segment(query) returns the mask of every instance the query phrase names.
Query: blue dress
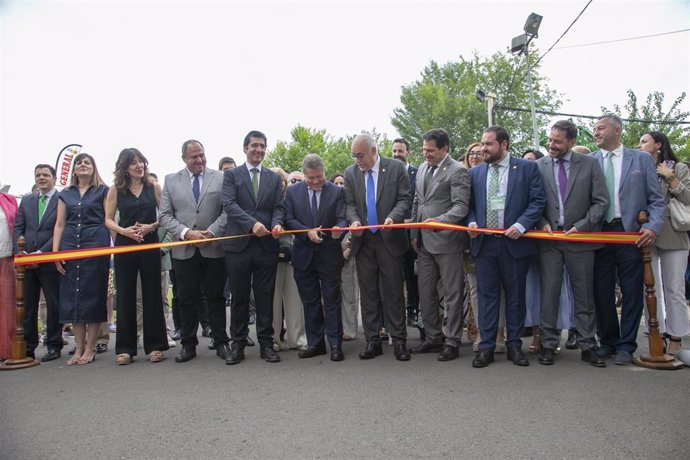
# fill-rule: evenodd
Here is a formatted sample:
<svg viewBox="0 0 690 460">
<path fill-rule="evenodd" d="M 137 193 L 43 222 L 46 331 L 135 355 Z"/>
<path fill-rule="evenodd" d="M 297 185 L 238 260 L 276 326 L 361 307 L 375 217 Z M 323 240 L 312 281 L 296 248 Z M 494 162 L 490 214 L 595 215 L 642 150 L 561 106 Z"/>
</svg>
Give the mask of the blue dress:
<svg viewBox="0 0 690 460">
<path fill-rule="evenodd" d="M 110 257 L 104 256 L 66 261 L 65 267 L 66 273 L 60 280 L 59 313 L 60 322 L 74 322 L 97 323 L 107 321 L 107 311 L 106 307 L 109 265 Z M 93 248 L 110 246 L 110 236 L 105 224 L 105 213 L 103 203 L 108 190 L 107 186 L 91 187 L 80 197 L 78 187 L 72 186 L 60 191 L 59 198 L 64 204 L 66 211 L 66 221 L 59 249 L 64 250 Z"/>
</svg>

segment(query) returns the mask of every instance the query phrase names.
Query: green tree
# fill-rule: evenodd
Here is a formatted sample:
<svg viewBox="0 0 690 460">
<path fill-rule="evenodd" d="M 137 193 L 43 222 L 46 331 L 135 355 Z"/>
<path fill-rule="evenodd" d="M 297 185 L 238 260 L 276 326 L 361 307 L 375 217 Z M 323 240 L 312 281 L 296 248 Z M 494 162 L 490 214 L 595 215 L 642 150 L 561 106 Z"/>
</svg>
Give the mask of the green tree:
<svg viewBox="0 0 690 460">
<path fill-rule="evenodd" d="M 496 53 L 486 59 L 475 54 L 469 59 L 464 59 L 461 55 L 459 60 L 441 65 L 433 61 L 422 71 L 421 78 L 410 85 L 402 87 L 400 107 L 394 109 L 391 122 L 400 134 L 411 142 L 414 156 L 413 163 L 421 162 L 422 134 L 430 129 L 441 127 L 449 132 L 452 152 L 455 157 L 462 155 L 467 146 L 479 140 L 487 124 L 486 106 L 475 97 L 475 91 L 479 88 L 488 93 L 496 93 L 496 105 L 503 107 L 496 110 L 495 122 L 507 128 L 511 134 L 512 151 L 517 153 L 532 145 L 532 131 L 531 116 L 530 112 L 510 110 L 505 108 L 529 109 L 529 92 L 525 76 L 524 57 Z M 548 87 L 545 77 L 539 74 L 538 67 L 532 69 L 536 109 L 556 111 L 561 107 L 560 95 Z M 537 126 L 544 126 L 548 121 L 548 116 L 537 114 Z M 531 52 L 529 61 L 534 62 L 538 57 L 537 52 Z"/>
<path fill-rule="evenodd" d="M 318 154 L 323 158 L 326 169 L 327 178 L 336 172 L 343 173 L 347 167 L 353 163 L 351 156 L 351 145 L 354 135 L 336 138 L 330 135 L 324 130 L 308 128 L 298 125 L 291 130 L 291 139 L 287 141 L 279 140 L 273 149 L 266 154 L 265 164 L 269 167 L 280 167 L 287 172 L 301 170 L 303 158 L 310 153 Z M 374 127 L 369 133 L 373 136 L 377 143 L 379 151 L 385 156 L 390 156 L 392 149 L 392 141 L 384 134 L 378 133 Z"/>
<path fill-rule="evenodd" d="M 685 92 L 675 99 L 668 110 L 664 108 L 665 93 L 659 91 L 655 91 L 647 95 L 644 104 L 640 105 L 637 96 L 630 88 L 627 92 L 628 99 L 623 108 L 615 104 L 612 110 L 602 107 L 602 113 L 613 113 L 627 119 L 651 120 L 651 123 L 636 122 L 632 121 L 624 123 L 622 141 L 625 146 L 635 148 L 639 143 L 639 139 L 645 132 L 654 130 L 662 132 L 667 135 L 675 153 L 683 160 L 690 160 L 690 126 L 678 123 L 687 120 L 690 116 L 690 112 L 679 110 L 680 106 L 687 96 Z"/>
</svg>

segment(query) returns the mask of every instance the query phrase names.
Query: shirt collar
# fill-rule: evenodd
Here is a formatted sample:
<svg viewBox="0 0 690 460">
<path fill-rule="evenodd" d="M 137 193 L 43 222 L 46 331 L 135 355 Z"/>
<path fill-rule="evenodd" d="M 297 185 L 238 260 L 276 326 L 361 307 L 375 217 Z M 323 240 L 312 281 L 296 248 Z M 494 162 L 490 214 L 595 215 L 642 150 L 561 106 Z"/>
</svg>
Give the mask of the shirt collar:
<svg viewBox="0 0 690 460">
<path fill-rule="evenodd" d="M 54 188 L 49 192 L 44 195 L 46 196 L 48 200 L 56 193 L 56 189 Z M 39 197 L 44 194 L 40 193 L 39 192 Z"/>
<path fill-rule="evenodd" d="M 244 163 L 244 164 L 249 172 L 251 173 L 251 169 L 256 168 L 260 174 L 262 169 L 261 164 L 254 166 L 250 164 L 247 162 Z"/>
<path fill-rule="evenodd" d="M 195 174 L 188 170 L 190 169 L 186 168 L 185 168 L 189 176 L 190 180 L 193 179 Z M 200 174 L 199 172 L 199 176 L 203 176 L 204 175 L 205 167 Z"/>
<path fill-rule="evenodd" d="M 560 158 L 564 160 L 564 162 L 570 162 L 572 154 L 572 151 L 570 150 L 562 157 Z M 552 158 L 554 164 L 558 163 L 559 158 Z"/>
<path fill-rule="evenodd" d="M 493 163 L 501 167 L 508 168 L 510 164 L 510 155 L 511 154 L 507 153 L 506 154 L 502 160 L 497 163 Z"/>
<path fill-rule="evenodd" d="M 377 154 L 377 157 L 375 162 L 372 168 L 371 169 L 377 176 L 379 172 L 380 162 L 381 157 Z"/>
<path fill-rule="evenodd" d="M 617 148 L 611 151 L 614 155 L 618 157 L 622 156 L 623 152 L 624 152 L 624 148 L 622 144 L 620 144 Z M 604 156 L 605 157 L 608 153 L 608 151 L 604 149 L 601 149 L 603 157 Z"/>
</svg>

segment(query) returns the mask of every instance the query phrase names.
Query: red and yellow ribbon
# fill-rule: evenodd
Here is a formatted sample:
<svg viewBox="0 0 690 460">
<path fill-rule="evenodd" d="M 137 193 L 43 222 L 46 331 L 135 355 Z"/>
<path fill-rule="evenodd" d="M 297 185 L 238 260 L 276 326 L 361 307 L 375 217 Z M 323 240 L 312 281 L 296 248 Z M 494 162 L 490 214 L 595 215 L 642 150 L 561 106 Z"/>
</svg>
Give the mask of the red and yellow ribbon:
<svg viewBox="0 0 690 460">
<path fill-rule="evenodd" d="M 215 242 L 250 236 L 249 234 L 210 238 L 202 240 L 190 240 L 161 243 L 142 244 L 69 250 L 41 253 L 21 254 L 14 256 L 14 265 L 19 266 L 32 265 L 53 262 L 105 256 L 194 244 Z M 544 240 L 612 244 L 635 244 L 640 235 L 636 233 L 618 232 L 584 232 L 567 235 L 561 231 L 548 232 L 536 230 L 529 230 L 522 237 Z M 284 234 L 306 233 L 311 230 L 330 231 L 366 230 L 376 228 L 384 230 L 393 229 L 413 229 L 468 231 L 490 234 L 503 234 L 506 229 L 478 228 L 470 228 L 465 226 L 435 222 L 424 222 L 422 223 L 405 223 L 382 225 L 361 226 L 354 229 L 347 228 L 337 229 L 331 228 L 292 230 L 286 230 L 275 233 L 279 235 Z"/>
</svg>

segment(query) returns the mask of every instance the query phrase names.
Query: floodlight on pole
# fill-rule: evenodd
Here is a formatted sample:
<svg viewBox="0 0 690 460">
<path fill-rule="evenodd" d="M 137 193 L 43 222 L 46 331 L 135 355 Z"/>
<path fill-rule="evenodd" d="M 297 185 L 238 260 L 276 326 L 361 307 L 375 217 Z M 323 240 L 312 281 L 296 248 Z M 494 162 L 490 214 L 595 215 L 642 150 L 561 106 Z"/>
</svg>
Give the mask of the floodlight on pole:
<svg viewBox="0 0 690 460">
<path fill-rule="evenodd" d="M 487 104 L 488 120 L 488 126 L 494 126 L 494 117 L 493 119 L 494 111 L 494 106 L 496 98 L 496 93 L 487 93 L 478 87 L 475 91 L 475 95 L 478 100 L 483 103 L 485 100 Z"/>
</svg>

